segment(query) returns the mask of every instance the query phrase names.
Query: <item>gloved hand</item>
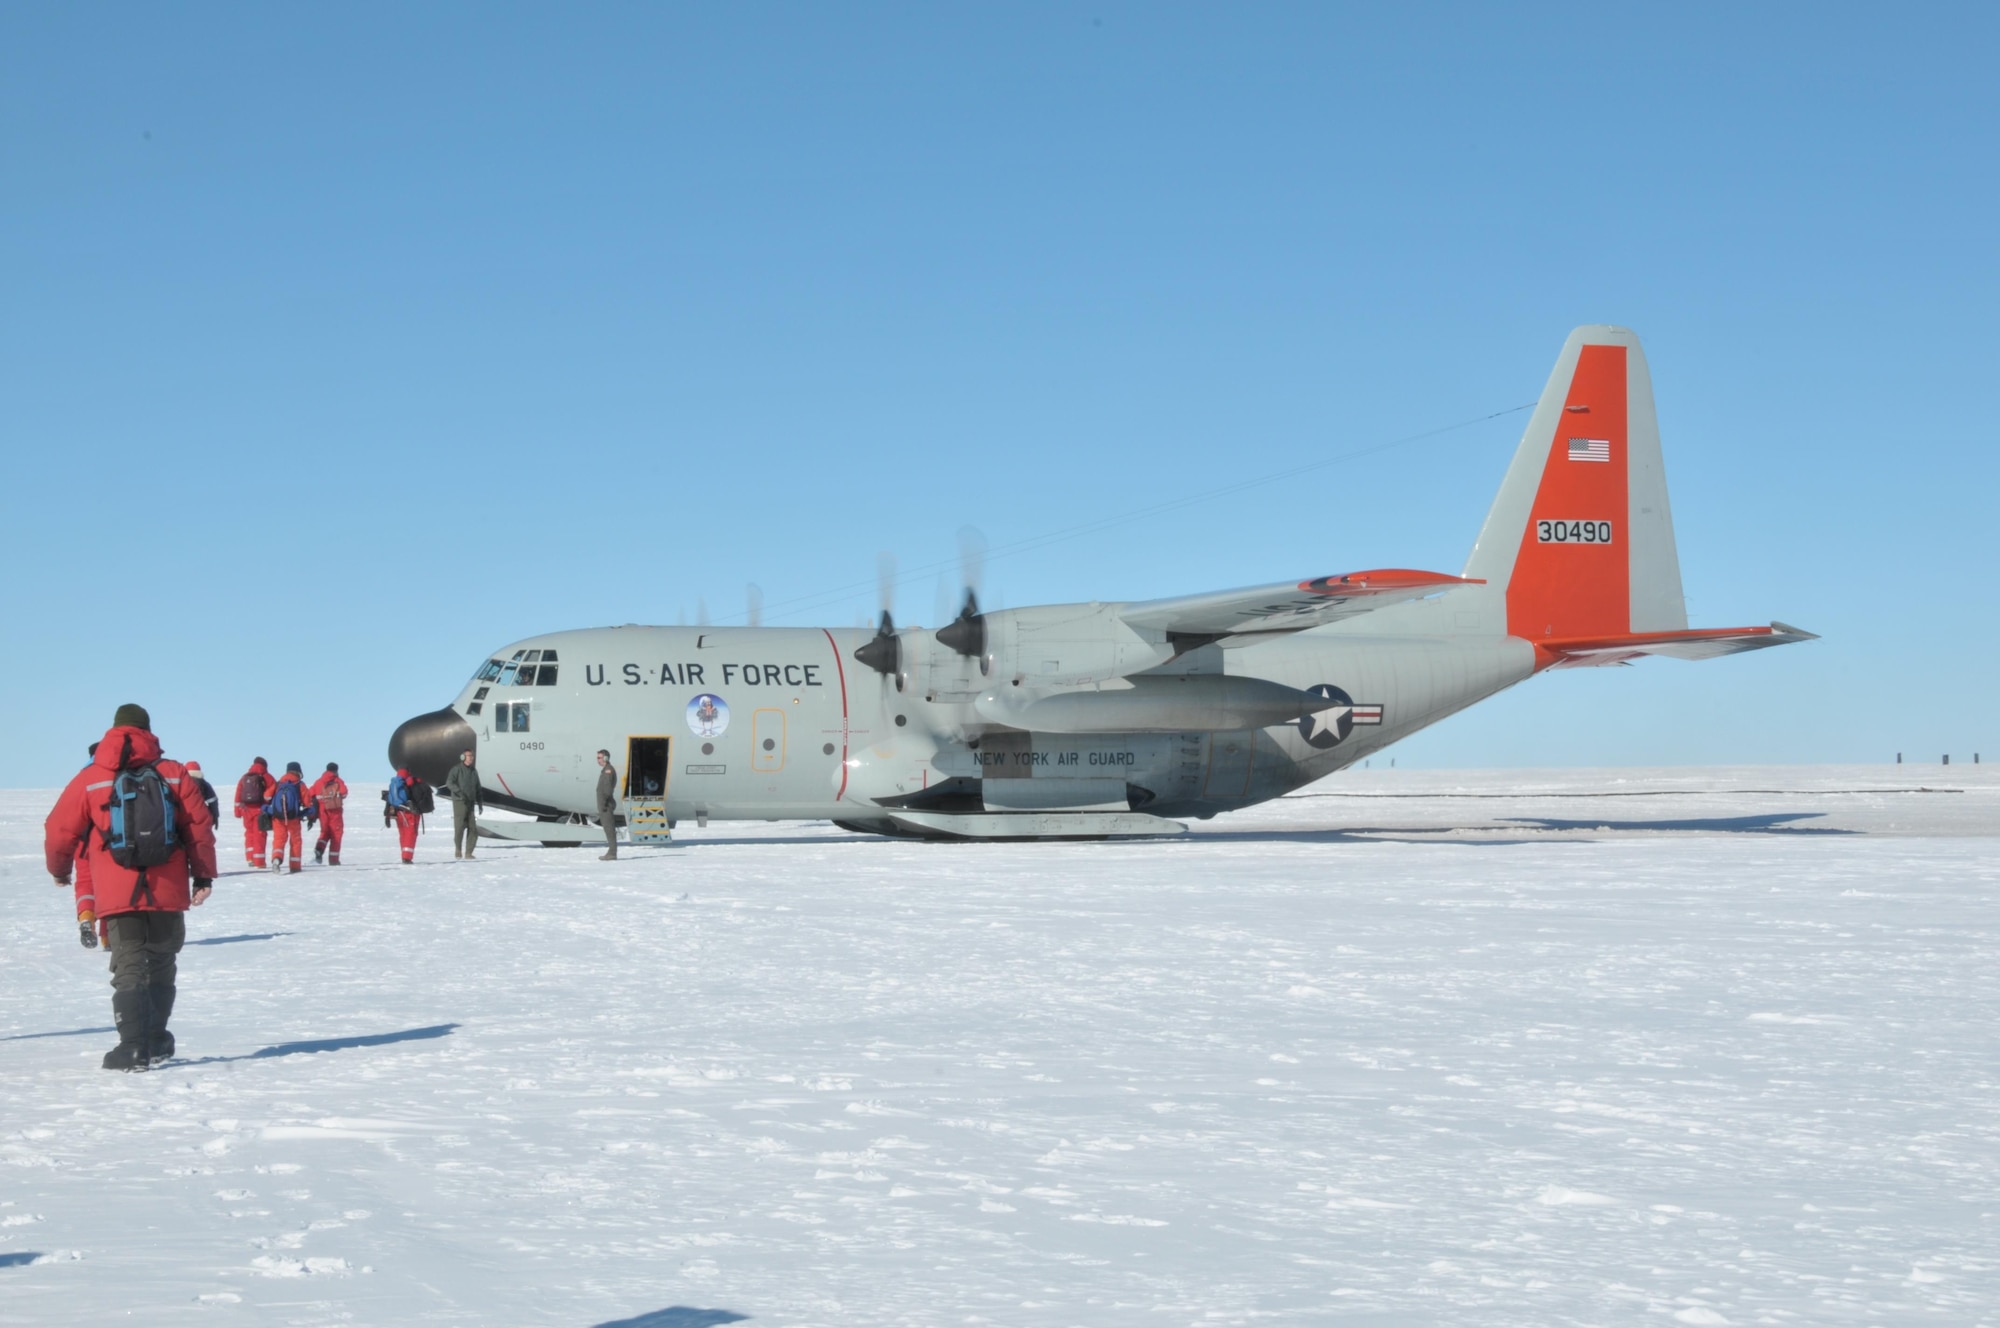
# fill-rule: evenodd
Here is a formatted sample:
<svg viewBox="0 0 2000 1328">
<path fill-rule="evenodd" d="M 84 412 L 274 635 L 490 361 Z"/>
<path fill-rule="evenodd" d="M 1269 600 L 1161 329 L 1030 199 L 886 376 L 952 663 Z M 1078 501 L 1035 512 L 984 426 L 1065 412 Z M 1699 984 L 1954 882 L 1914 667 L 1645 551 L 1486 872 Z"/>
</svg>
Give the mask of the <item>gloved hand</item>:
<svg viewBox="0 0 2000 1328">
<path fill-rule="evenodd" d="M 316 827 L 319 819 L 317 813 L 309 813 L 303 818 L 305 823 L 309 827 Z"/>
<path fill-rule="evenodd" d="M 195 878 L 192 883 L 192 903 L 197 906 L 203 903 L 214 888 L 212 879 L 200 878 Z"/>
<path fill-rule="evenodd" d="M 95 949 L 99 947 L 94 914 L 89 910 L 85 910 L 78 916 L 79 940 L 84 949 Z"/>
</svg>

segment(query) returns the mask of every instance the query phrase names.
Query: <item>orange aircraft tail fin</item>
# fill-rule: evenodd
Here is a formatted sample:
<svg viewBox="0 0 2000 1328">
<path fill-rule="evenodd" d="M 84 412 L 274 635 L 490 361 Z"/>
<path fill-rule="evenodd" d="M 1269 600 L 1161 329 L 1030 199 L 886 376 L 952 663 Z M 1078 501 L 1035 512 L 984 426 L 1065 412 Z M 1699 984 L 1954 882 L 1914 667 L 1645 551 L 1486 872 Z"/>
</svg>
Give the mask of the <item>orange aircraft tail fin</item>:
<svg viewBox="0 0 2000 1328">
<path fill-rule="evenodd" d="M 1464 572 L 1505 587 L 1508 633 L 1537 642 L 1685 631 L 1687 623 L 1650 380 L 1639 339 L 1626 329 L 1596 326 L 1576 329 L 1567 340 Z"/>
</svg>

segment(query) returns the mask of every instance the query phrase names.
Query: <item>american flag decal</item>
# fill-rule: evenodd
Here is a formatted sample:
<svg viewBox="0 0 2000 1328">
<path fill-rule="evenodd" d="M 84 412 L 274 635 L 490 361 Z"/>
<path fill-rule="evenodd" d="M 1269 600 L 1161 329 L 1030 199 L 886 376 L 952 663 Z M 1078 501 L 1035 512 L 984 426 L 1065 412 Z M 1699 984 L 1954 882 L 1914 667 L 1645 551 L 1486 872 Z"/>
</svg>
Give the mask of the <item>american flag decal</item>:
<svg viewBox="0 0 2000 1328">
<path fill-rule="evenodd" d="M 1610 442 L 1604 439 L 1572 438 L 1568 441 L 1568 459 L 1573 462 L 1597 462 L 1608 463 L 1610 459 Z"/>
</svg>

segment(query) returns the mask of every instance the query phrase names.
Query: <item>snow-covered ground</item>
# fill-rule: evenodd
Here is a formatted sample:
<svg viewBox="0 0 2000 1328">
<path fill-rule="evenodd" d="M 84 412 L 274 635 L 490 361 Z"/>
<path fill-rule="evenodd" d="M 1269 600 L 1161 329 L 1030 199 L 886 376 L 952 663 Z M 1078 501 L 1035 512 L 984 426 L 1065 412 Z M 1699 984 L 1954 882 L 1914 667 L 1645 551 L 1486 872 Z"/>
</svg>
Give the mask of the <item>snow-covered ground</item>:
<svg viewBox="0 0 2000 1328">
<path fill-rule="evenodd" d="M 357 817 L 345 866 L 288 877 L 232 873 L 191 921 L 176 1025 L 183 1061 L 144 1076 L 98 1070 L 112 1037 L 103 957 L 84 951 L 39 855 L 47 792 L 0 792 L 0 1323 L 601 1325 L 920 1325 L 2000 1323 L 2000 784 L 1987 767 L 1352 773 L 1172 842 L 938 846 L 859 838 L 819 824 L 683 826 L 683 845 L 601 864 L 594 852 L 488 845 L 460 865 L 435 827 L 405 868 L 379 822 Z"/>
</svg>

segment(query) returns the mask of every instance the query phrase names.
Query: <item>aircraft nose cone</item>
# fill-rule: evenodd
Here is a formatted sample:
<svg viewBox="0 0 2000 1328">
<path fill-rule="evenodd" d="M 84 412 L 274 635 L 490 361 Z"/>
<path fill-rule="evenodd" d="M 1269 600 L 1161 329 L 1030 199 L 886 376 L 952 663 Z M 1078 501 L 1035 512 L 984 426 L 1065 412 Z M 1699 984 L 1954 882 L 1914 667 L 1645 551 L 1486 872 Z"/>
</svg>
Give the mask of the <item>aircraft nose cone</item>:
<svg viewBox="0 0 2000 1328">
<path fill-rule="evenodd" d="M 396 729 L 389 742 L 388 753 L 392 766 L 408 770 L 417 777 L 433 785 L 442 785 L 451 767 L 459 762 L 461 753 L 476 749 L 476 735 L 471 726 L 453 709 L 448 707 L 408 719 Z"/>
</svg>

